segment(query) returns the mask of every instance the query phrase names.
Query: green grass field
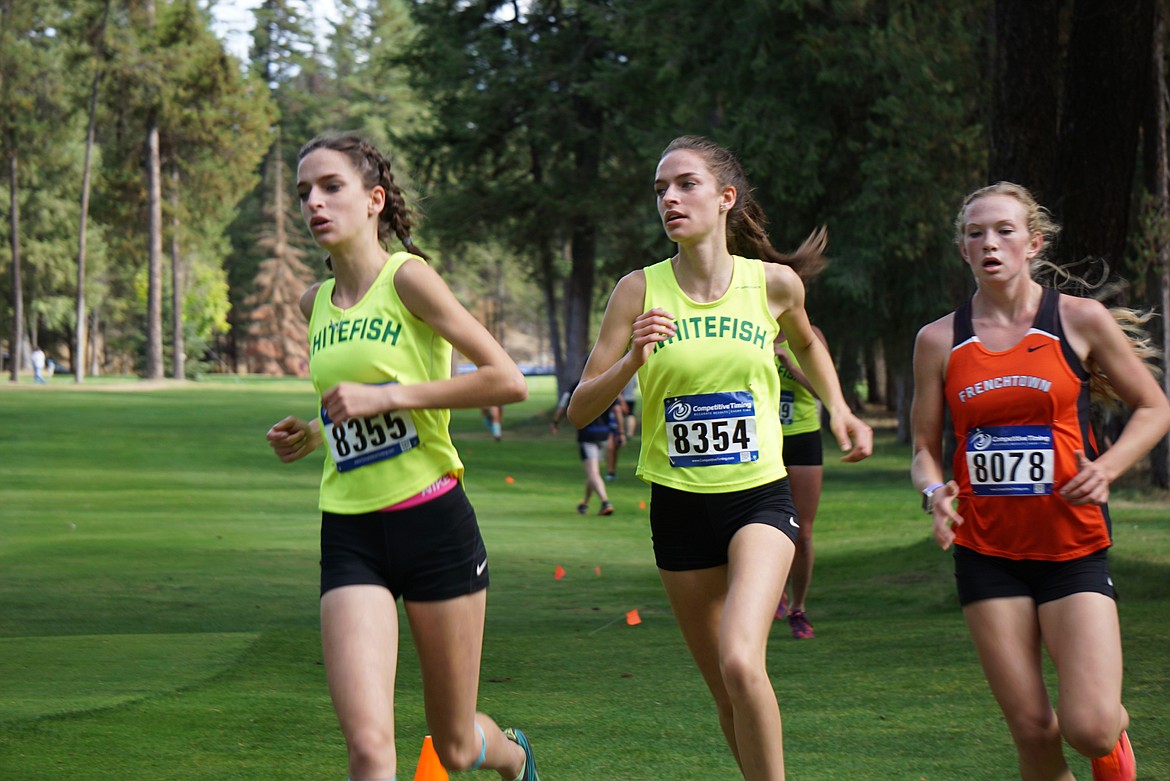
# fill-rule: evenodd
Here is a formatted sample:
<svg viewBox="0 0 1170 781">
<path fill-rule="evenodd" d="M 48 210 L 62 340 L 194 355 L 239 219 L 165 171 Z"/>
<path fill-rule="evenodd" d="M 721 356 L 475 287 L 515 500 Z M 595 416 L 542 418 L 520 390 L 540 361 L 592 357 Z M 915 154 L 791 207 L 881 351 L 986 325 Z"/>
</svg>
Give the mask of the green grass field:
<svg viewBox="0 0 1170 781">
<path fill-rule="evenodd" d="M 151 390 L 99 381 L 78 388 L 62 376 L 43 388 L 25 384 L 0 388 L 0 779 L 106 781 L 344 780 L 344 749 L 327 696 L 319 646 L 317 592 L 319 454 L 295 465 L 280 465 L 264 442 L 265 429 L 285 414 L 312 415 L 312 390 L 306 382 L 225 379 Z M 718 728 L 713 707 L 677 631 L 653 566 L 646 509 L 649 489 L 631 476 L 637 449 L 629 447 L 611 491 L 615 516 L 576 515 L 583 480 L 572 431 L 547 432 L 555 392 L 548 377 L 533 381 L 531 399 L 506 411 L 504 442 L 493 442 L 474 411 L 456 411 L 452 427 L 491 556 L 492 573 L 480 705 L 504 725 L 521 725 L 533 740 L 544 781 L 732 779 L 739 777 Z M 782 705 L 788 773 L 795 779 L 1003 781 L 1017 776 L 1009 736 L 983 679 L 956 605 L 949 556 L 936 549 L 908 478 L 908 449 L 880 430 L 876 456 L 859 465 L 829 464 L 817 531 L 817 570 L 809 606 L 819 637 L 798 643 L 778 624 L 770 641 L 769 666 Z M 1125 697 L 1142 781 L 1170 780 L 1170 517 L 1166 498 L 1123 487 L 1115 490 L 1113 570 L 1119 586 L 1126 659 Z M 411 780 L 425 731 L 416 658 L 404 628 L 397 694 L 398 779 Z M 1088 781 L 1088 761 L 1070 754 L 1074 773 Z M 624 616 L 637 608 L 643 623 L 627 627 Z"/>
</svg>

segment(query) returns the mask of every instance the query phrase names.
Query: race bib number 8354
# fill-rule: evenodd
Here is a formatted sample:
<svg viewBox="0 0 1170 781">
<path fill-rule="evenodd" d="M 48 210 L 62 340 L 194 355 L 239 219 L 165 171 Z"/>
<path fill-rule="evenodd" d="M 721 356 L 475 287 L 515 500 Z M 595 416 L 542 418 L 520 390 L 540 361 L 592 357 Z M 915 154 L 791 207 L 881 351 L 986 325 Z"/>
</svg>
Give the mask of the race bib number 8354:
<svg viewBox="0 0 1170 781">
<path fill-rule="evenodd" d="M 759 459 L 754 400 L 751 393 L 746 391 L 689 395 L 664 399 L 668 458 L 672 467 L 696 467 L 751 462 Z"/>
</svg>

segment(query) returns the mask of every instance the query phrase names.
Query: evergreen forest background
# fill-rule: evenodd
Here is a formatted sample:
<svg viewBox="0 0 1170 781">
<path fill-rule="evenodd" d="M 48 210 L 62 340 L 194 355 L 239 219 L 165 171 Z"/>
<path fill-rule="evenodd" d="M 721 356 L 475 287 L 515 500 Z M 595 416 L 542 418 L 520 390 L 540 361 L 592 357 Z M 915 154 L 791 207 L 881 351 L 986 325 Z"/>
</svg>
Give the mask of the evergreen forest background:
<svg viewBox="0 0 1170 781">
<path fill-rule="evenodd" d="M 735 150 L 753 180 L 776 246 L 792 249 L 817 225 L 829 226 L 831 264 L 809 289 L 809 314 L 823 330 L 855 403 L 885 406 L 906 438 L 912 342 L 918 328 L 955 307 L 973 288 L 953 246 L 953 220 L 964 193 L 1003 178 L 1029 186 L 1065 227 L 1054 260 L 1092 281 L 1110 304 L 1170 309 L 1165 24 L 1169 0 L 702 0 L 336 0 L 329 21 L 307 0 L 264 0 L 255 8 L 246 56 L 235 56 L 214 32 L 214 13 L 231 0 L 0 0 L 0 295 L 2 367 L 15 383 L 37 344 L 80 384 L 93 375 L 130 374 L 149 380 L 194 378 L 212 372 L 303 376 L 307 368 L 304 320 L 295 310 L 300 291 L 327 272 L 301 223 L 293 193 L 296 152 L 303 142 L 326 130 L 357 129 L 392 154 L 396 175 L 426 219 L 416 235 L 456 293 L 521 363 L 551 368 L 562 388 L 577 378 L 611 286 L 622 274 L 672 254 L 655 216 L 650 179 L 661 149 L 677 134 L 702 133 Z M 1167 487 L 1165 445 L 1154 455 L 1154 482 Z M 1153 322 L 1163 352 L 1168 341 L 1164 319 Z"/>
</svg>

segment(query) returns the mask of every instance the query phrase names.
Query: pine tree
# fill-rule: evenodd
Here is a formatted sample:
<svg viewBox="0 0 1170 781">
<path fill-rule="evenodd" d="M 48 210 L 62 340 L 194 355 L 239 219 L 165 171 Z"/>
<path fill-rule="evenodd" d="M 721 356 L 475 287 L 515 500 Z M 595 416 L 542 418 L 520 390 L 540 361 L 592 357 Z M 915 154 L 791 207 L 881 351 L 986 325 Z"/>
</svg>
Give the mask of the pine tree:
<svg viewBox="0 0 1170 781">
<path fill-rule="evenodd" d="M 271 222 L 261 232 L 258 244 L 268 251 L 268 257 L 261 261 L 253 292 L 244 302 L 249 309 L 244 355 L 248 371 L 261 374 L 307 376 L 309 358 L 307 324 L 299 307 L 300 296 L 313 281 L 313 274 L 303 260 L 306 252 L 290 242 L 288 227 L 293 218 L 289 213 L 285 184 L 285 167 L 275 155 L 270 186 L 273 197 L 265 213 Z"/>
<path fill-rule="evenodd" d="M 5 163 L 6 192 L 0 198 L 0 213 L 4 213 L 3 231 L 11 266 L 11 381 L 17 381 L 24 356 L 32 343 L 38 342 L 42 315 L 56 323 L 61 314 L 55 290 L 67 256 L 60 228 L 68 206 L 62 207 L 63 173 L 69 168 L 72 149 L 68 148 L 69 107 L 64 88 L 62 46 L 58 32 L 63 9 L 54 1 L 35 4 L 0 0 L 0 157 Z"/>
</svg>

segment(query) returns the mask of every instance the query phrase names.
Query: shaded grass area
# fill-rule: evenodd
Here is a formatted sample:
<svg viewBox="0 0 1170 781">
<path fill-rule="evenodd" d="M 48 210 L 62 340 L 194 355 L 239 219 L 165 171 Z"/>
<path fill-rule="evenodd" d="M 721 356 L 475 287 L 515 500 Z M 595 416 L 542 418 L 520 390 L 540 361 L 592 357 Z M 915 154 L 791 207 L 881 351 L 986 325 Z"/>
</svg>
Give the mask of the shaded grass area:
<svg viewBox="0 0 1170 781">
<path fill-rule="evenodd" d="M 323 681 L 317 615 L 318 457 L 286 467 L 269 455 L 263 431 L 284 414 L 312 415 L 312 394 L 307 382 L 185 384 L 161 390 L 22 388 L 0 391 L 0 671 L 0 779 L 344 779 L 344 751 Z M 632 477 L 637 442 L 627 449 L 610 490 L 617 514 L 577 516 L 583 479 L 571 430 L 552 438 L 547 426 L 555 395 L 548 378 L 538 378 L 529 401 L 506 409 L 504 442 L 492 442 L 475 411 L 456 411 L 451 428 L 468 469 L 466 483 L 491 554 L 491 581 L 480 707 L 506 725 L 522 725 L 534 740 L 544 780 L 737 778 L 707 693 L 680 639 L 652 562 L 644 485 Z M 955 602 L 949 556 L 935 549 L 907 478 L 908 450 L 883 431 L 875 457 L 860 465 L 830 464 L 817 529 L 818 560 L 810 609 L 819 637 L 799 644 L 778 624 L 769 645 L 769 666 L 783 707 L 788 774 L 800 779 L 1008 779 L 1016 776 L 1011 742 L 981 674 Z M 1113 505 L 1117 541 L 1112 566 L 1123 597 L 1120 607 L 1126 653 L 1126 697 L 1142 779 L 1170 779 L 1170 696 L 1167 607 L 1170 590 L 1170 523 L 1164 498 L 1124 489 Z M 405 628 L 397 689 L 399 779 L 410 779 L 425 730 L 416 657 Z M 1069 755 L 1075 773 L 1087 780 L 1088 761 Z M 643 623 L 631 628 L 622 619 L 637 608 Z"/>
</svg>

